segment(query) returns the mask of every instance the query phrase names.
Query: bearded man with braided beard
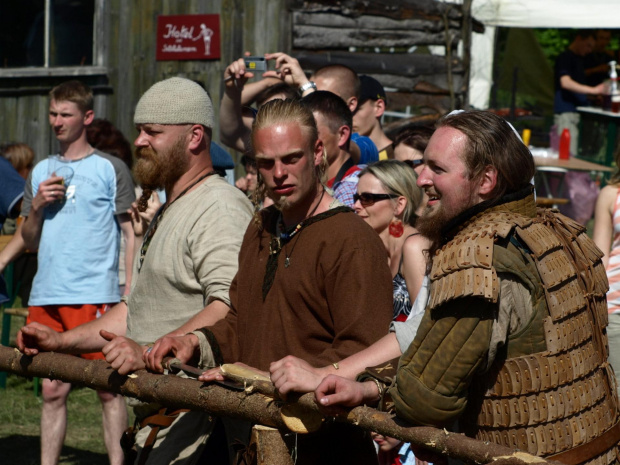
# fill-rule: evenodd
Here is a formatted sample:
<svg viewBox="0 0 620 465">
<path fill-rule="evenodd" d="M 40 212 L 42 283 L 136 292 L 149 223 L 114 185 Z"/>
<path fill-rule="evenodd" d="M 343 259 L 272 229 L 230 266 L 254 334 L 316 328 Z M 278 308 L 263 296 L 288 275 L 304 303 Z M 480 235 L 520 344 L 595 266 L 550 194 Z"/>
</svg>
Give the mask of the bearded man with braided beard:
<svg viewBox="0 0 620 465">
<path fill-rule="evenodd" d="M 251 203 L 241 192 L 215 173 L 210 153 L 211 132 L 214 122 L 212 102 L 202 87 L 191 80 L 175 77 L 154 84 L 139 100 L 133 118 L 139 134 L 135 141 L 137 160 L 134 173 L 144 188 L 165 189 L 167 200 L 146 229 L 140 220 L 135 205 L 131 220 L 146 230 L 134 267 L 131 294 L 98 319 L 60 334 L 41 324 L 33 323 L 21 329 L 18 335 L 18 348 L 31 356 L 41 350 L 71 353 L 84 353 L 101 350 L 112 367 L 123 375 L 145 368 L 144 358 L 158 339 L 168 334 L 185 334 L 194 329 L 217 322 L 228 313 L 230 283 L 237 272 L 237 259 L 243 234 L 252 216 Z M 125 464 L 156 465 L 192 465 L 198 462 L 213 426 L 213 418 L 206 412 L 169 409 L 153 404 L 138 403 L 133 405 L 140 428 L 136 435 L 134 453 L 125 458 Z"/>
</svg>

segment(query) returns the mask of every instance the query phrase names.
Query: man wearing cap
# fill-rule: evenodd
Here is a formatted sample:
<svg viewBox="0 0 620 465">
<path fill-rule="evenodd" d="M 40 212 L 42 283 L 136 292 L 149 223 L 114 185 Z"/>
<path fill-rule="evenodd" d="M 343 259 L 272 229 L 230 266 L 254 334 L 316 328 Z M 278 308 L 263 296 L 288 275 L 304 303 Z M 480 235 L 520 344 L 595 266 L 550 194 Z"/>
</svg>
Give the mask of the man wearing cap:
<svg viewBox="0 0 620 465">
<path fill-rule="evenodd" d="M 362 135 L 370 138 L 375 144 L 379 152 L 379 160 L 392 159 L 394 155 L 393 141 L 389 139 L 383 131 L 381 124 L 381 118 L 385 111 L 387 98 L 383 86 L 375 79 L 366 75 L 360 75 L 360 98 L 357 109 L 353 116 L 353 130 Z"/>
<path fill-rule="evenodd" d="M 171 353 L 184 362 L 200 355 L 201 366 L 216 366 L 220 363 L 240 362 L 264 371 L 268 370 L 271 362 L 290 354 L 303 359 L 316 366 L 330 365 L 335 373 L 340 360 L 368 346 L 385 334 L 391 317 L 392 287 L 384 249 L 377 235 L 350 209 L 337 202 L 320 182 L 321 163 L 324 151 L 313 113 L 302 103 L 291 100 L 273 100 L 260 107 L 253 126 L 252 138 L 258 169 L 268 195 L 275 204 L 260 211 L 246 232 L 239 256 L 239 271 L 231 287 L 231 309 L 226 318 L 215 324 L 182 336 L 162 338 L 147 356 L 147 366 L 156 371 L 162 371 L 161 359 Z M 284 439 L 296 456 L 296 465 L 315 464 L 376 464 L 376 454 L 369 436 L 347 425 L 327 422 L 315 434 L 286 435 Z M 247 434 L 238 436 L 242 441 L 250 438 Z"/>
<path fill-rule="evenodd" d="M 227 314 L 229 302 L 228 289 L 237 269 L 237 257 L 244 232 L 252 215 L 251 205 L 246 197 L 214 172 L 209 151 L 213 121 L 212 103 L 205 91 L 197 84 L 184 78 L 172 78 L 154 84 L 142 97 L 137 105 L 134 120 L 139 133 L 135 141 L 137 162 L 134 169 L 136 177 L 145 189 L 165 189 L 167 200 L 146 230 L 139 255 L 135 259 L 131 293 L 128 299 L 115 306 L 99 319 L 64 333 L 57 333 L 42 325 L 34 324 L 22 328 L 18 336 L 18 347 L 29 356 L 41 350 L 76 353 L 102 350 L 111 366 L 123 375 L 144 367 L 143 354 L 155 340 L 167 334 L 180 335 L 200 327 L 213 324 Z M 135 407 L 136 418 L 141 427 L 136 438 L 137 461 L 148 465 L 173 463 L 187 465 L 196 463 L 211 429 L 211 418 L 203 412 L 159 411 L 157 406 L 141 404 Z M 132 216 L 138 231 L 144 227 L 135 204 Z M 153 426 L 154 424 L 170 424 L 169 428 Z"/>
</svg>

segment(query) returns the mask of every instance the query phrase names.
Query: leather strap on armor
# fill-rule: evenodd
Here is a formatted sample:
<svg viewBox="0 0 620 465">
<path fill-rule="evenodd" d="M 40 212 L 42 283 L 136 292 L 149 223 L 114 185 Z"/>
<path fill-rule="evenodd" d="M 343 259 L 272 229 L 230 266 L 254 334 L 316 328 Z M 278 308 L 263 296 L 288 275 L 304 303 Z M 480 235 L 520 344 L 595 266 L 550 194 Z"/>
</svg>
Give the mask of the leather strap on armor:
<svg viewBox="0 0 620 465">
<path fill-rule="evenodd" d="M 583 227 L 572 220 L 550 210 L 539 210 L 535 216 L 533 198 L 527 197 L 521 201 L 502 204 L 482 212 L 463 223 L 454 237 L 437 252 L 433 260 L 429 309 L 433 310 L 453 300 L 473 296 L 491 303 L 498 303 L 500 286 L 497 276 L 507 273 L 524 283 L 531 294 L 534 316 L 531 324 L 517 334 L 509 335 L 506 360 L 497 359 L 497 366 L 483 377 L 477 377 L 471 385 L 467 412 L 461 420 L 468 435 L 545 457 L 556 454 L 575 463 L 587 462 L 604 465 L 617 462 L 618 404 L 614 377 L 607 360 L 607 341 L 604 329 L 608 323 L 605 297 L 607 282 L 600 251 L 587 236 Z M 544 344 L 534 351 L 532 341 L 544 339 Z"/>
</svg>

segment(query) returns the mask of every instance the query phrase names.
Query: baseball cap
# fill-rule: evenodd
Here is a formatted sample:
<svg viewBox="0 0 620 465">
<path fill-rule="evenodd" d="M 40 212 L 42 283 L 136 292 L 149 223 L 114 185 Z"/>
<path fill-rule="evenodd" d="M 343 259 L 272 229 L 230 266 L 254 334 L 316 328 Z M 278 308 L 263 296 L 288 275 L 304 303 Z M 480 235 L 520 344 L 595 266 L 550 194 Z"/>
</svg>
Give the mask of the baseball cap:
<svg viewBox="0 0 620 465">
<path fill-rule="evenodd" d="M 387 100 L 386 94 L 384 89 L 380 82 L 373 78 L 367 75 L 359 75 L 360 85 L 360 97 L 359 104 L 361 104 L 368 100 L 377 100 L 381 99 L 385 101 Z"/>
</svg>

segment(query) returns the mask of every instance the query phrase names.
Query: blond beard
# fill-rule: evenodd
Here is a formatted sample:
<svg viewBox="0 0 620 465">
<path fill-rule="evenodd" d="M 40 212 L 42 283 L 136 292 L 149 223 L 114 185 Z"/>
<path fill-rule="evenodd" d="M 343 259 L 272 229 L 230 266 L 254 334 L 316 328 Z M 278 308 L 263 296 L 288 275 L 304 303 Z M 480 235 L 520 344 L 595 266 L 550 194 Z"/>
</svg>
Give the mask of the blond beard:
<svg viewBox="0 0 620 465">
<path fill-rule="evenodd" d="M 277 198 L 273 197 L 271 192 L 269 192 L 269 196 L 273 201 L 276 208 L 280 211 L 284 211 L 288 210 L 293 207 L 294 207 L 289 200 L 288 196 L 281 196 Z M 312 174 L 311 183 L 317 183 L 319 176 L 316 171 L 316 169 L 312 169 Z M 301 198 L 300 201 L 304 201 Z"/>
</svg>

